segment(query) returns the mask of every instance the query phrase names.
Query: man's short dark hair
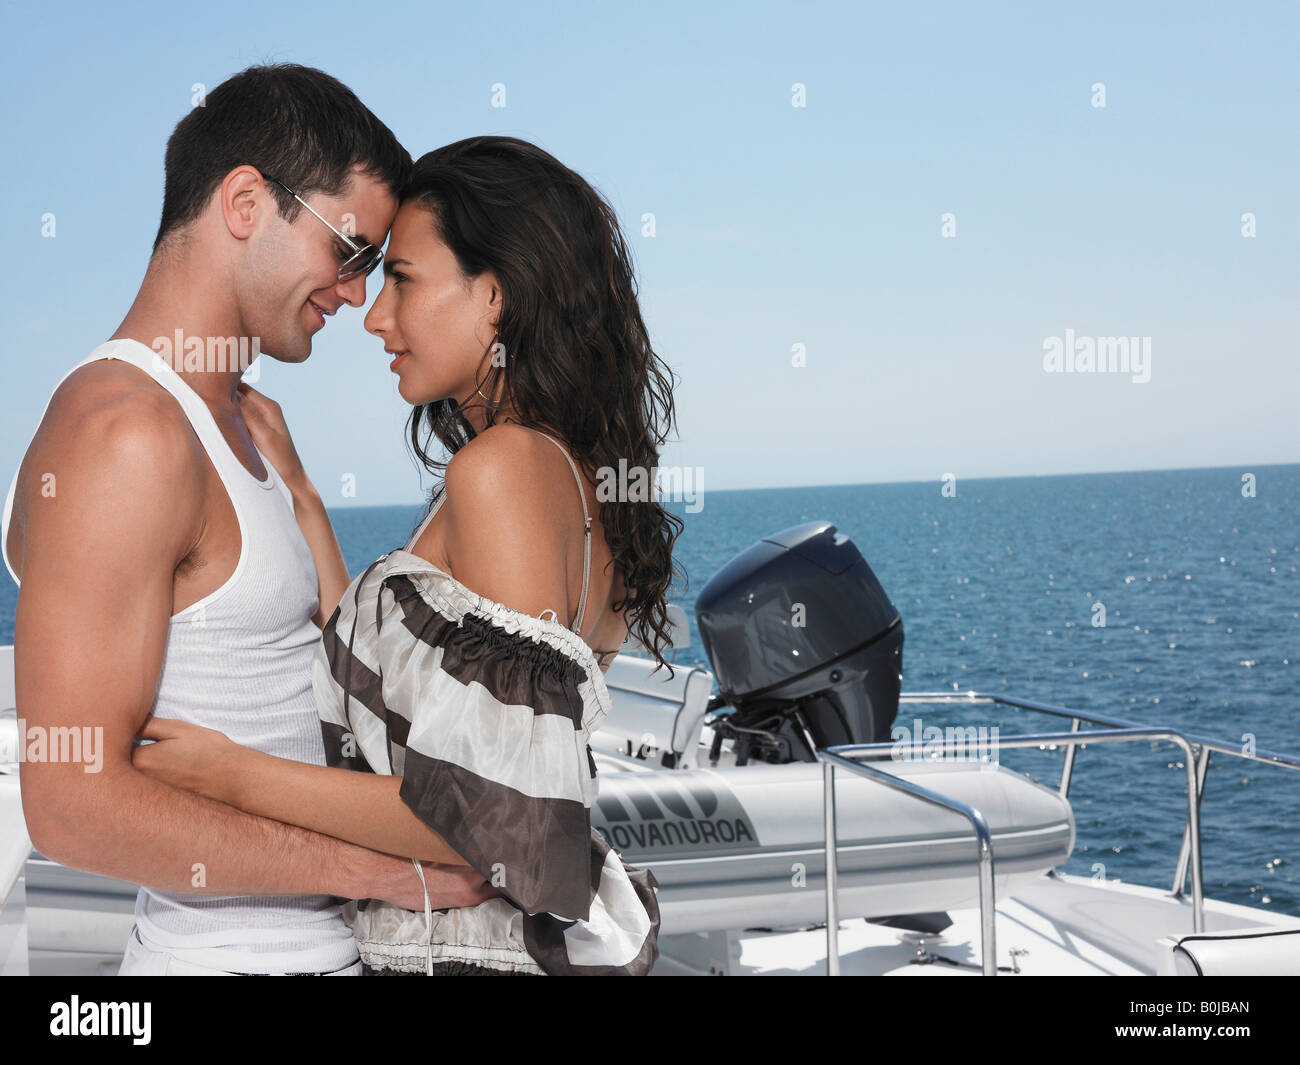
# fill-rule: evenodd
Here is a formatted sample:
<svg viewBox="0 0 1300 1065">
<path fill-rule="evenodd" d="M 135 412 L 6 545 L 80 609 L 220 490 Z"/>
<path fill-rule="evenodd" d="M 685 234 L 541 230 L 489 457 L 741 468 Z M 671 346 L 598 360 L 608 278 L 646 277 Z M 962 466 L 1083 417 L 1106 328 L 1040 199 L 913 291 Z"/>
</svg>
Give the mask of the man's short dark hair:
<svg viewBox="0 0 1300 1065">
<path fill-rule="evenodd" d="M 178 123 L 168 141 L 165 158 L 165 186 L 162 216 L 153 248 L 155 252 L 170 234 L 198 220 L 214 190 L 232 169 L 245 163 L 285 183 L 301 195 L 314 191 L 334 196 L 345 192 L 355 165 L 384 183 L 396 198 L 412 169 L 412 159 L 393 134 L 345 85 L 319 69 L 293 64 L 252 65 L 217 86 Z M 302 207 L 281 187 L 268 182 L 283 217 L 293 222 Z"/>
</svg>

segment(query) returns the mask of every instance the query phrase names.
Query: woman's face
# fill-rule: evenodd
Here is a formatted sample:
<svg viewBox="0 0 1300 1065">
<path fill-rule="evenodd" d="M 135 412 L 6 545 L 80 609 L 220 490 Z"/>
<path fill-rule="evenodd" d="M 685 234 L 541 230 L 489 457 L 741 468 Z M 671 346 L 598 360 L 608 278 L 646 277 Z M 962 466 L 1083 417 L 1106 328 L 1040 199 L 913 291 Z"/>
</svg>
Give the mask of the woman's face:
<svg viewBox="0 0 1300 1065">
<path fill-rule="evenodd" d="M 383 340 L 386 351 L 396 356 L 390 368 L 398 377 L 398 391 L 409 404 L 421 405 L 451 397 L 464 405 L 491 372 L 491 350 L 501 303 L 500 287 L 490 271 L 466 282 L 450 249 L 435 232 L 433 217 L 427 208 L 408 203 L 397 211 L 383 265 L 385 283 L 364 321 L 365 329 Z"/>
</svg>

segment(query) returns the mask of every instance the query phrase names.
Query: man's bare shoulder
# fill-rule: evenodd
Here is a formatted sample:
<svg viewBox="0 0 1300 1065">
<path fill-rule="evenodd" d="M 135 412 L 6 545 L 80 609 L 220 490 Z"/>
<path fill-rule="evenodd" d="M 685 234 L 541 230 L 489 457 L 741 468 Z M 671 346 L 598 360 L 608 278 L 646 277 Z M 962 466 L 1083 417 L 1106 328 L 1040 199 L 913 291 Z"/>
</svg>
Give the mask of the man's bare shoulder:
<svg viewBox="0 0 1300 1065">
<path fill-rule="evenodd" d="M 22 544 L 39 524 L 48 536 L 63 526 L 76 536 L 118 521 L 126 528 L 159 530 L 159 541 L 180 550 L 193 541 L 203 519 L 204 451 L 175 398 L 138 368 L 105 360 L 76 369 L 56 391 L 20 467 L 9 545 L 10 556 L 26 560 Z M 74 501 L 73 507 L 38 505 L 46 501 Z"/>
<path fill-rule="evenodd" d="M 30 449 L 51 458 L 99 464 L 146 463 L 160 476 L 194 473 L 202 459 L 202 449 L 182 408 L 172 395 L 142 370 L 119 360 L 99 360 L 76 369 L 56 390 Z"/>
<path fill-rule="evenodd" d="M 141 420 L 155 422 L 165 427 L 186 428 L 188 421 L 178 402 L 162 385 L 136 366 L 115 359 L 101 359 L 77 368 L 59 386 L 52 397 L 46 419 L 79 418 L 90 416 L 101 410 L 112 410 L 115 414 L 128 416 L 137 411 Z"/>
</svg>

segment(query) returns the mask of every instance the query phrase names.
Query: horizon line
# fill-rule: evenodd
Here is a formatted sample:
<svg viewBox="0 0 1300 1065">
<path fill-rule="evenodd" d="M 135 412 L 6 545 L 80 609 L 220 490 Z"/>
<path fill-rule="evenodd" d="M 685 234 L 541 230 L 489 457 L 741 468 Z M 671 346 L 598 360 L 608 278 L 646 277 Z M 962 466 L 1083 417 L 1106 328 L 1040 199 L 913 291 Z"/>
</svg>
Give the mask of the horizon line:
<svg viewBox="0 0 1300 1065">
<path fill-rule="evenodd" d="M 1000 480 L 1047 479 L 1058 477 L 1080 477 L 1154 473 L 1197 472 L 1216 470 L 1245 469 L 1245 463 L 1214 466 L 1075 471 L 1040 474 L 1020 474 L 973 476 L 959 476 L 957 480 L 979 482 Z M 778 485 L 707 489 L 711 493 L 717 494 L 742 492 L 785 491 L 859 487 L 879 487 L 897 485 L 926 485 L 943 479 L 940 475 L 930 479 L 860 482 L 841 482 L 825 484 Z M 328 505 L 326 510 L 363 509 L 369 507 L 403 507 L 424 505 L 428 500 L 421 499 L 403 502 L 365 503 L 341 503 Z M 1256 470 L 1300 466 L 1300 462 L 1267 462 L 1253 465 Z"/>
</svg>

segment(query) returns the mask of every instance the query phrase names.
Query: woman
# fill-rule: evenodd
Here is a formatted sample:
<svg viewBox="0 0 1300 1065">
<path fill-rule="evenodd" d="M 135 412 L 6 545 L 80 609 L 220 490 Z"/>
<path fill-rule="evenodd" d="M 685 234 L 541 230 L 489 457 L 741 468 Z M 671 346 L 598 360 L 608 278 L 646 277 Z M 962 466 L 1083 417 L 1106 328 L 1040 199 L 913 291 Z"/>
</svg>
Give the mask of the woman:
<svg viewBox="0 0 1300 1065">
<path fill-rule="evenodd" d="M 277 759 L 233 744 L 219 733 L 172 721 L 150 721 L 134 762 L 145 772 L 247 810 L 384 851 L 426 861 L 473 866 L 501 895 L 468 908 L 419 914 L 369 899 L 346 907 L 368 973 L 645 973 L 657 956 L 658 915 L 651 874 L 624 866 L 588 822 L 597 787 L 588 739 L 610 707 L 603 675 L 629 631 L 663 664 L 673 545 L 682 523 L 653 500 L 621 501 L 596 492 L 602 469 L 653 468 L 673 415 L 670 380 L 651 346 L 637 304 L 631 261 L 612 209 L 583 179 L 537 147 L 514 138 L 478 136 L 435 151 L 418 160 L 391 232 L 383 287 L 364 323 L 389 351 L 400 394 L 411 404 L 410 441 L 427 468 L 444 471 L 431 508 L 404 549 L 385 554 L 350 584 L 336 540 L 274 403 L 244 387 L 244 408 L 254 440 L 292 490 L 299 521 L 317 562 L 324 630 L 313 676 L 329 768 Z M 431 439 L 451 453 L 447 464 L 429 456 Z"/>
</svg>

